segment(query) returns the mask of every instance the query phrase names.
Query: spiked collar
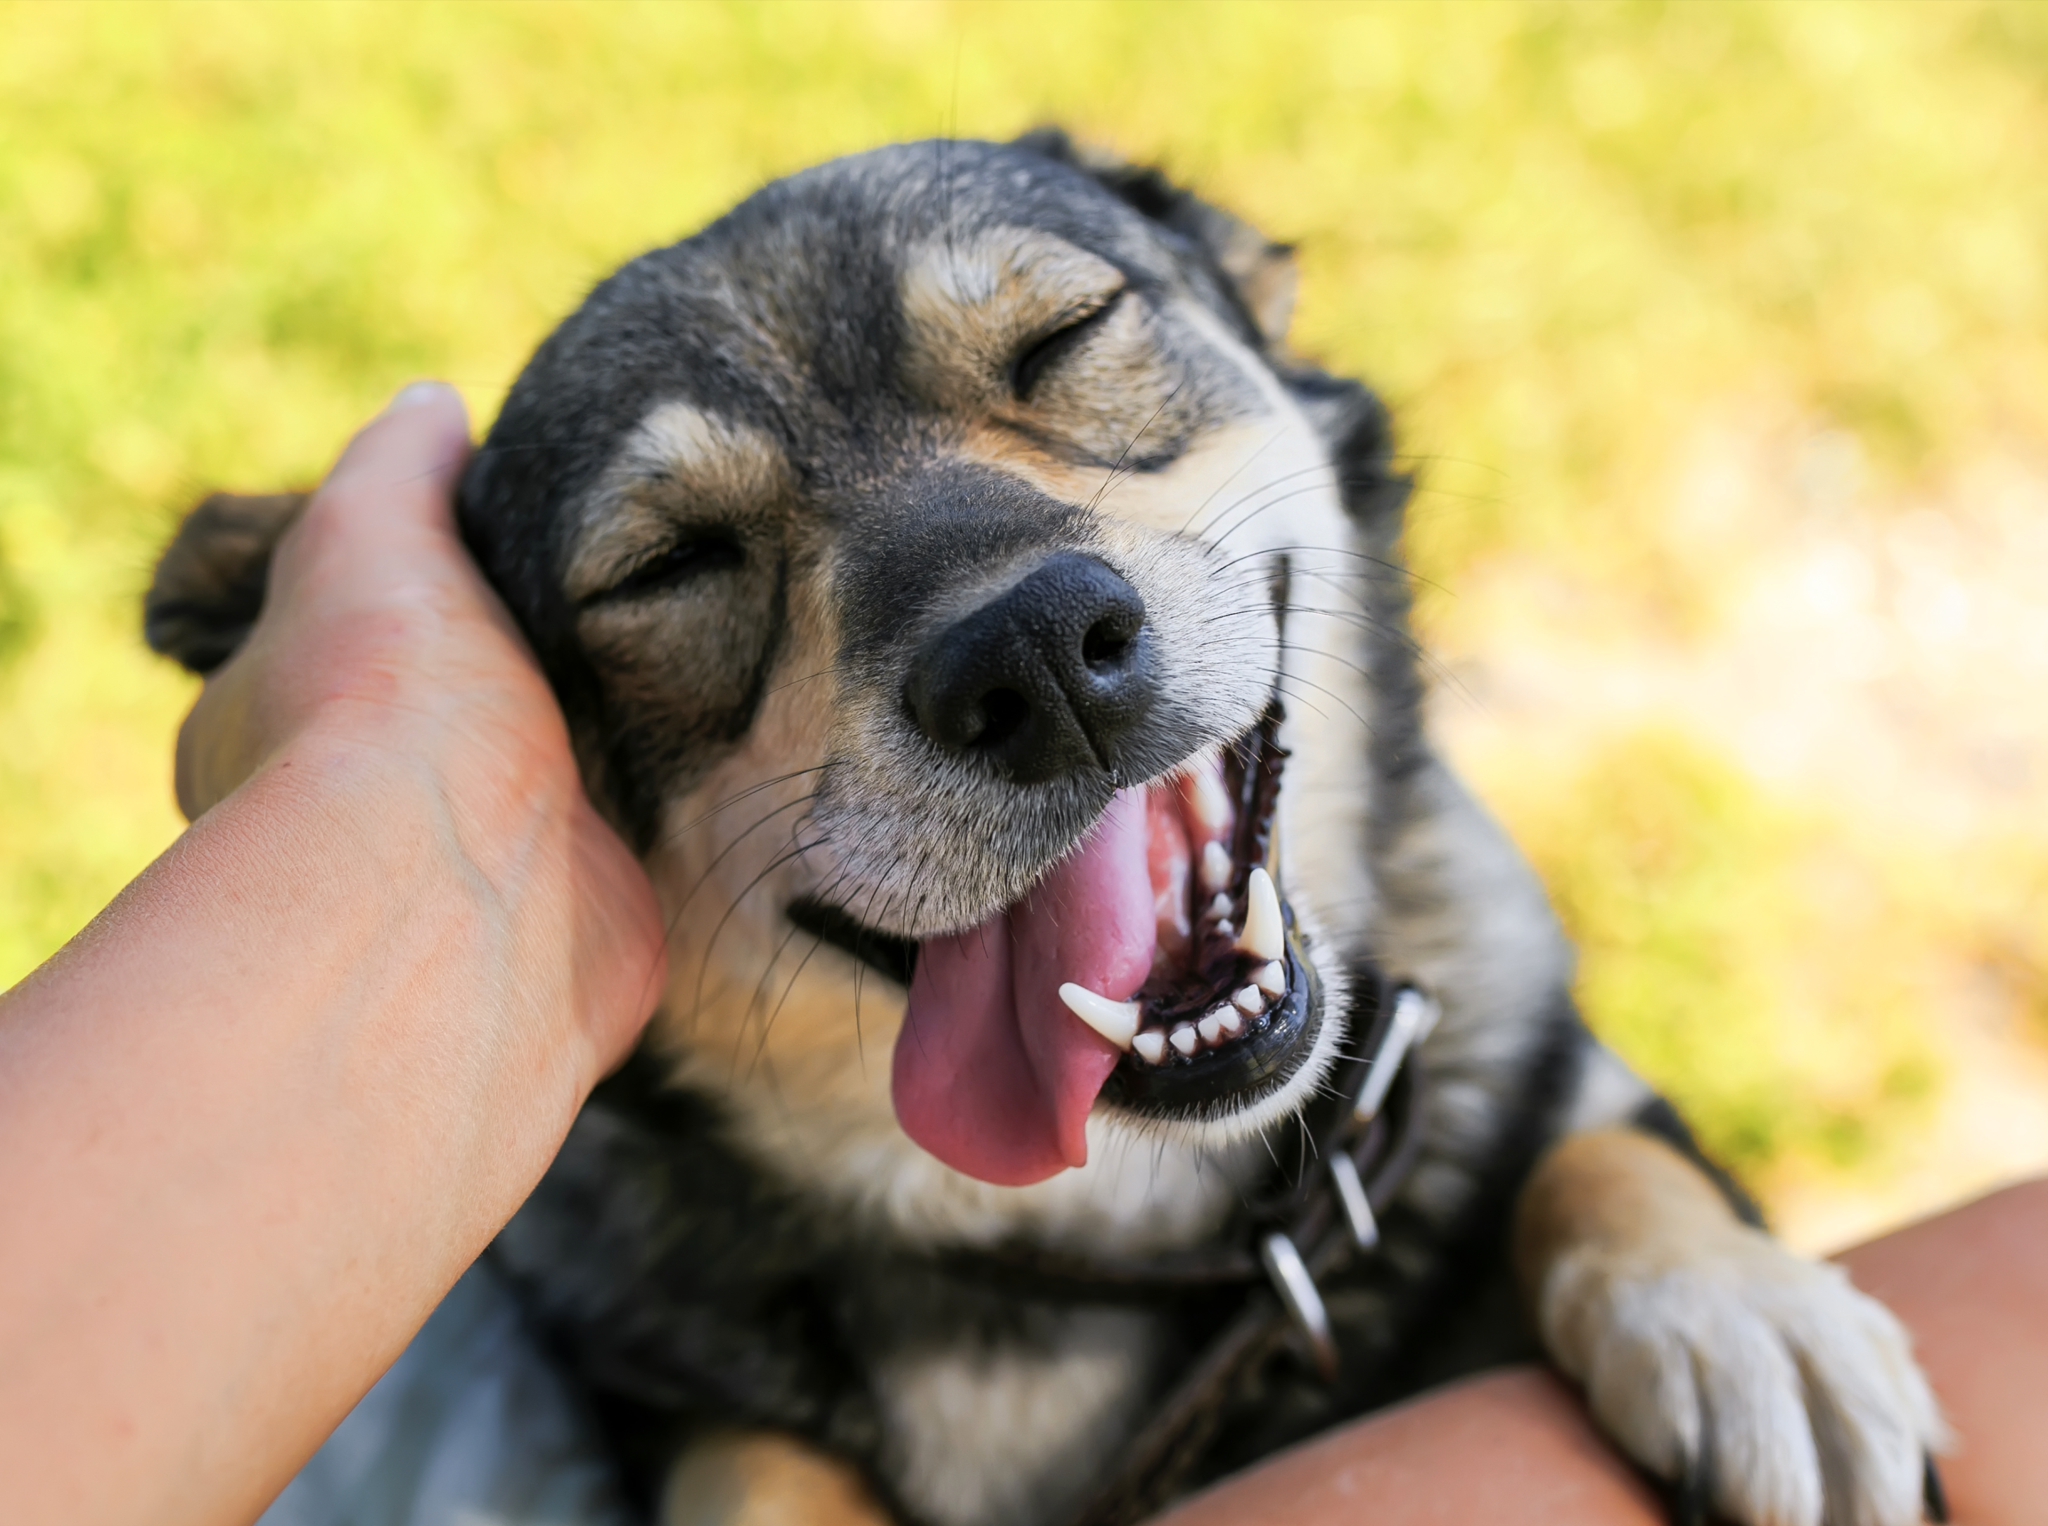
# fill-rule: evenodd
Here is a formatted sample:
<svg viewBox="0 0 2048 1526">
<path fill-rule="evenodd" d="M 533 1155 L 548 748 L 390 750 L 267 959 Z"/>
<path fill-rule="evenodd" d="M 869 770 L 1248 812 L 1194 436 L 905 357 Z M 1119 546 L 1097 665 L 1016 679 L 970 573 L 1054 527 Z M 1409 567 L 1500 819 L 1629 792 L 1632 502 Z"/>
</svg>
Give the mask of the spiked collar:
<svg viewBox="0 0 2048 1526">
<path fill-rule="evenodd" d="M 1361 1016 L 1366 1041 L 1340 1064 L 1325 1091 L 1296 1125 L 1301 1166 L 1290 1172 L 1278 1170 L 1211 1245 L 1152 1258 L 1072 1257 L 1025 1244 L 945 1253 L 940 1263 L 952 1274 L 1038 1301 L 1101 1305 L 1127 1302 L 1153 1307 L 1178 1297 L 1239 1291 L 1242 1305 L 1201 1352 L 1068 1526 L 1120 1526 L 1148 1517 L 1170 1500 L 1197 1462 L 1229 1400 L 1280 1348 L 1295 1346 L 1326 1382 L 1336 1380 L 1340 1356 L 1320 1288 L 1374 1256 L 1380 1245 L 1379 1220 L 1409 1176 L 1421 1152 L 1421 1068 L 1416 1052 L 1441 1015 L 1435 998 L 1416 985 L 1392 982 L 1368 966 L 1360 983 L 1372 1000 Z"/>
</svg>

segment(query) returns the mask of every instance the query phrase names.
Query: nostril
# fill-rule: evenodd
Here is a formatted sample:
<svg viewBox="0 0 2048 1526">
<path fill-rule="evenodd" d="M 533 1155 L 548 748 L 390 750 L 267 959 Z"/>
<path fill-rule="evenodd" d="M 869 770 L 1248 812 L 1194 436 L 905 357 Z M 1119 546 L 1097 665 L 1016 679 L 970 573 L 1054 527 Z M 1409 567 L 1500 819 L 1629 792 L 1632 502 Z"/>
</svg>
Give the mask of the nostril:
<svg viewBox="0 0 2048 1526">
<path fill-rule="evenodd" d="M 966 745 L 986 750 L 999 749 L 1020 731 L 1030 719 L 1031 707 L 1026 697 L 1012 689 L 996 689 L 981 697 L 982 725 Z"/>
<path fill-rule="evenodd" d="M 1083 638 L 1081 653 L 1084 663 L 1092 670 L 1120 666 L 1128 655 L 1136 631 L 1125 621 L 1112 617 L 1097 622 L 1088 629 Z"/>
</svg>

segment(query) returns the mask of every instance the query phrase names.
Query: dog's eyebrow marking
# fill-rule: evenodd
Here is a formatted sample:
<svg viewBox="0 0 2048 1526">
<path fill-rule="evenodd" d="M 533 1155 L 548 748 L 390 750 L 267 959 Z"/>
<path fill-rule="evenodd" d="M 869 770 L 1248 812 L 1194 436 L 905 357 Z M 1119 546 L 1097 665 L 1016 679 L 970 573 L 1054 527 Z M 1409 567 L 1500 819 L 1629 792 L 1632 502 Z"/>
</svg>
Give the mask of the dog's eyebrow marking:
<svg viewBox="0 0 2048 1526">
<path fill-rule="evenodd" d="M 906 329 L 905 377 L 921 390 L 941 399 L 1001 382 L 1022 343 L 1103 308 L 1128 284 L 1124 273 L 1108 261 L 1055 236 L 1033 229 L 1001 227 L 968 237 L 934 241 L 912 253 L 898 282 Z"/>
<path fill-rule="evenodd" d="M 785 492 L 793 476 L 785 456 L 767 434 L 673 400 L 654 407 L 631 432 L 584 505 L 567 560 L 563 588 L 574 604 L 591 598 L 709 521 L 728 528 L 735 519 L 754 516 Z"/>
</svg>

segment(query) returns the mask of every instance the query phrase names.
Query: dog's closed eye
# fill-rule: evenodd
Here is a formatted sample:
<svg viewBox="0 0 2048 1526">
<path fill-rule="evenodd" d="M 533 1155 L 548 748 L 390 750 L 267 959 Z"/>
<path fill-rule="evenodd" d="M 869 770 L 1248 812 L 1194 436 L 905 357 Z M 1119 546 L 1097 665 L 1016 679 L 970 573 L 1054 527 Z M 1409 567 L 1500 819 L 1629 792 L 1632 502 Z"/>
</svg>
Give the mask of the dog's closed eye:
<svg viewBox="0 0 2048 1526">
<path fill-rule="evenodd" d="M 745 566 L 746 552 L 735 535 L 724 529 L 707 529 L 686 536 L 639 558 L 609 585 L 590 594 L 580 602 L 587 608 L 668 592 L 717 573 L 741 570 Z"/>
<path fill-rule="evenodd" d="M 1018 401 L 1028 401 L 1037 383 L 1046 371 L 1100 329 L 1127 293 L 1121 288 L 1089 301 L 1063 314 L 1050 326 L 1027 341 L 1011 364 L 1010 379 L 1012 390 Z"/>
</svg>

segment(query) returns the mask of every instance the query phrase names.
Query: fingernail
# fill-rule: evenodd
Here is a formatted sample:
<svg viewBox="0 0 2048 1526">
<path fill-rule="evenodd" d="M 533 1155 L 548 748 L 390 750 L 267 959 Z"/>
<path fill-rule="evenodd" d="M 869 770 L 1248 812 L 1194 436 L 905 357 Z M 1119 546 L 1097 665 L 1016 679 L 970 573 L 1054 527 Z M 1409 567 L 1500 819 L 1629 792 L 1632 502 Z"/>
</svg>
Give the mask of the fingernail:
<svg viewBox="0 0 2048 1526">
<path fill-rule="evenodd" d="M 443 382 L 427 380 L 410 383 L 392 397 L 383 411 L 387 415 L 406 410 L 447 396 L 453 389 Z"/>
</svg>

